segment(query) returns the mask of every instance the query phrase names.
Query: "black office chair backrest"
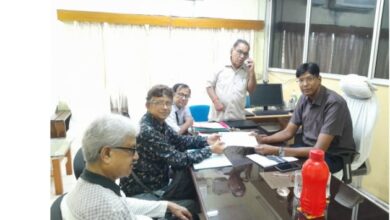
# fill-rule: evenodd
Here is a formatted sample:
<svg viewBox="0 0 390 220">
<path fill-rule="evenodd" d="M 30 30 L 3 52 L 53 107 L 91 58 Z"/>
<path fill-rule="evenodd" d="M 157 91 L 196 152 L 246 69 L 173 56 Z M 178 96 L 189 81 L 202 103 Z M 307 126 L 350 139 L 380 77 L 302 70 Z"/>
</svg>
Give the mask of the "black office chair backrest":
<svg viewBox="0 0 390 220">
<path fill-rule="evenodd" d="M 82 172 L 85 167 L 85 161 L 83 156 L 82 147 L 77 151 L 77 152 L 74 158 L 73 162 L 73 166 L 74 172 L 76 179 L 78 179 Z"/>
<path fill-rule="evenodd" d="M 64 194 L 59 197 L 52 203 L 51 208 L 51 218 L 49 219 L 54 220 L 62 220 L 62 215 L 60 205 L 61 207 L 61 202 L 63 198 L 63 197 L 66 193 Z"/>
</svg>

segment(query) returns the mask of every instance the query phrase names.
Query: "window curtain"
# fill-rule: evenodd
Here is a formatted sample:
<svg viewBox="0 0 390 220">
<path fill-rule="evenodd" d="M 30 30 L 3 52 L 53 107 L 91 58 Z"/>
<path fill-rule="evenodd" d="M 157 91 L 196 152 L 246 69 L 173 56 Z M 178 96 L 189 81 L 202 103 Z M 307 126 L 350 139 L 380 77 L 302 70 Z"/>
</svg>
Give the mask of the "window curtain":
<svg viewBox="0 0 390 220">
<path fill-rule="evenodd" d="M 333 73 L 345 75 L 351 73 L 355 73 L 359 75 L 367 76 L 371 44 L 371 37 L 352 34 L 345 34 L 323 33 L 311 32 L 309 39 L 308 62 L 315 62 L 319 64 L 321 72 L 326 73 Z M 284 30 L 283 37 L 282 60 L 282 68 L 296 69 L 298 65 L 302 63 L 303 39 L 303 34 L 296 32 Z"/>
<path fill-rule="evenodd" d="M 155 84 L 164 84 L 170 87 L 179 82 L 187 83 L 192 88 L 192 95 L 189 104 L 210 104 L 205 87 L 205 81 L 213 72 L 216 68 L 230 62 L 230 50 L 234 42 L 239 38 L 247 40 L 250 44 L 253 52 L 254 31 L 239 30 L 183 28 L 127 25 L 123 25 L 73 22 L 69 23 L 58 22 L 55 35 L 53 83 L 53 98 L 66 101 L 72 110 L 75 118 L 90 119 L 98 113 L 110 112 L 111 108 L 117 108 L 122 105 L 119 96 L 127 97 L 128 113 L 132 118 L 138 119 L 146 112 L 145 101 L 147 91 Z"/>
</svg>

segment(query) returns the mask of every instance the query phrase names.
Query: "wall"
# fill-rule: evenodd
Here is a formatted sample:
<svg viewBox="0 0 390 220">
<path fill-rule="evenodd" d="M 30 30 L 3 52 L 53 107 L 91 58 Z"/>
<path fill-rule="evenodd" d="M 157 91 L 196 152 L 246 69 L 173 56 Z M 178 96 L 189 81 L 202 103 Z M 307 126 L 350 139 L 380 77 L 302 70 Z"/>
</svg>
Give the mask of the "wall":
<svg viewBox="0 0 390 220">
<path fill-rule="evenodd" d="M 374 129 L 374 133 L 371 153 L 369 159 L 370 171 L 368 175 L 364 176 L 362 186 L 364 190 L 372 194 L 388 204 L 389 200 L 389 128 L 389 89 L 385 86 L 376 86 L 377 88 L 376 94 L 378 99 L 379 107 L 379 115 Z M 278 83 L 282 83 L 283 85 L 284 100 L 287 101 L 292 93 L 301 94 L 298 86 L 295 80 L 295 75 L 291 74 L 277 73 L 269 73 L 270 82 Z M 340 94 L 342 94 L 339 84 L 339 80 L 326 79 L 322 78 L 322 84 Z"/>
</svg>

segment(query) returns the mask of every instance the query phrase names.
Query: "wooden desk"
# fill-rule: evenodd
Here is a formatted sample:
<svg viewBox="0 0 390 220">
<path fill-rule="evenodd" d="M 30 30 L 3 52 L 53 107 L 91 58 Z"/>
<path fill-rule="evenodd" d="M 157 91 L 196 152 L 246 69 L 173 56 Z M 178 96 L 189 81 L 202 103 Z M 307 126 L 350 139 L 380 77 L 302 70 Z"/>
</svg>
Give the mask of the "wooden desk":
<svg viewBox="0 0 390 220">
<path fill-rule="evenodd" d="M 66 174 L 68 175 L 72 175 L 72 165 L 71 146 L 70 148 L 71 143 L 65 138 L 54 138 L 52 139 L 51 140 L 51 155 L 52 169 L 52 173 L 54 181 L 55 194 L 58 195 L 63 194 L 63 187 L 61 169 L 60 165 L 62 160 L 62 159 L 66 158 L 67 162 L 66 163 Z"/>
<path fill-rule="evenodd" d="M 69 111 L 57 111 L 51 118 L 51 138 L 66 137 L 66 132 L 69 128 L 69 125 L 71 117 L 71 112 Z"/>
<path fill-rule="evenodd" d="M 63 193 L 63 187 L 61 169 L 60 165 L 63 158 L 67 158 L 66 167 L 66 171 L 67 175 L 72 175 L 72 165 L 71 146 L 71 142 L 66 139 L 66 133 L 69 128 L 69 126 L 71 115 L 71 111 L 57 111 L 51 118 L 50 124 L 51 126 L 51 154 L 52 170 L 52 174 L 54 181 L 55 194 L 59 195 Z"/>
</svg>

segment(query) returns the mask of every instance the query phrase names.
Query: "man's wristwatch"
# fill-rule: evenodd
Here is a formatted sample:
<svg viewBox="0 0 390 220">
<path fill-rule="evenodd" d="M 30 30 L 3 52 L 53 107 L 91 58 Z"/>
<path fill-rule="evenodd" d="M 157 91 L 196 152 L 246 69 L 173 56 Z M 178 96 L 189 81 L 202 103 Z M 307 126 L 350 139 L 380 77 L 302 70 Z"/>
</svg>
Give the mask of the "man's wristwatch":
<svg viewBox="0 0 390 220">
<path fill-rule="evenodd" d="M 279 155 L 277 156 L 284 157 L 285 155 L 284 147 L 280 146 L 279 147 L 278 153 Z"/>
</svg>

